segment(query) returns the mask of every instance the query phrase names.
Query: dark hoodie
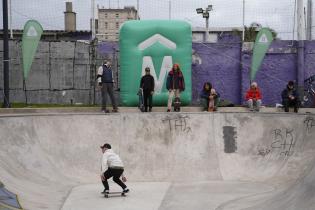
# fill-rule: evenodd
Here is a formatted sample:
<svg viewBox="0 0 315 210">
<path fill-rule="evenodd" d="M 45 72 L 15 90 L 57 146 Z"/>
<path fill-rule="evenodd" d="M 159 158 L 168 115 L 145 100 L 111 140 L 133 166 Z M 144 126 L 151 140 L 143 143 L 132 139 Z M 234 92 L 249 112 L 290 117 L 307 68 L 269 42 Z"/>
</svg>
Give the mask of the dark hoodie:
<svg viewBox="0 0 315 210">
<path fill-rule="evenodd" d="M 145 75 L 141 78 L 140 87 L 141 89 L 142 87 L 144 91 L 150 91 L 148 92 L 154 91 L 155 81 L 154 83 L 154 78 L 153 76 L 149 74 L 150 75 Z"/>
<path fill-rule="evenodd" d="M 204 85 L 202 90 L 200 94 L 200 97 L 205 99 L 209 99 L 210 93 L 211 95 L 212 84 L 208 82 L 207 81 Z M 217 95 L 213 98 L 215 99 L 220 97 L 220 95 L 217 91 L 216 94 Z M 209 85 L 209 90 L 206 90 L 206 85 Z"/>
<path fill-rule="evenodd" d="M 288 97 L 291 95 L 298 101 L 299 101 L 299 96 L 297 91 L 294 87 L 294 82 L 293 85 L 292 83 L 293 87 L 291 90 L 289 87 L 289 83 L 287 86 L 282 92 L 281 94 L 282 98 L 282 101 L 288 100 L 292 100 Z"/>
</svg>

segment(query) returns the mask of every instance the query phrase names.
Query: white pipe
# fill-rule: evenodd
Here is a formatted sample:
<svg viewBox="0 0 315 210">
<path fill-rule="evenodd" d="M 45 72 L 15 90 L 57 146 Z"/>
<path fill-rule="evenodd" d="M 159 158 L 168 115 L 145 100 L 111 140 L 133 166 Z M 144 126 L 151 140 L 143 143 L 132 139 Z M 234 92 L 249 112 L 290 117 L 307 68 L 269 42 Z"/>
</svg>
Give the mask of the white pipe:
<svg viewBox="0 0 315 210">
<path fill-rule="evenodd" d="M 307 38 L 308 40 L 312 40 L 312 19 L 313 15 L 312 6 L 312 0 L 308 0 L 307 13 Z"/>
<path fill-rule="evenodd" d="M 298 40 L 306 40 L 306 35 L 305 24 L 304 7 L 303 0 L 297 0 L 297 24 Z"/>
<path fill-rule="evenodd" d="M 171 20 L 171 0 L 169 0 L 169 20 Z"/>
<path fill-rule="evenodd" d="M 140 19 L 139 14 L 139 0 L 137 0 L 137 20 L 139 20 Z"/>
<path fill-rule="evenodd" d="M 242 40 L 244 43 L 245 37 L 245 0 L 243 0 L 243 27 Z"/>
<path fill-rule="evenodd" d="M 91 27 L 92 33 L 92 37 L 93 41 L 95 37 L 96 36 L 95 23 L 95 0 L 91 0 L 91 10 L 92 22 L 91 26 L 92 28 Z"/>
</svg>

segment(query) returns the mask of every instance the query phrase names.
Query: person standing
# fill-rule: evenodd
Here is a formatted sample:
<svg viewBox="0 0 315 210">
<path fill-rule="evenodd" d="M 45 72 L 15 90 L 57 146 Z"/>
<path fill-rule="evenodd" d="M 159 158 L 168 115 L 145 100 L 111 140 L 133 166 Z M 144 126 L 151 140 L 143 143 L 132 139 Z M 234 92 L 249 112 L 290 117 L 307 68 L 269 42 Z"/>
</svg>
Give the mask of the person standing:
<svg viewBox="0 0 315 210">
<path fill-rule="evenodd" d="M 262 96 L 259 88 L 256 82 L 252 82 L 250 86 L 250 88 L 247 92 L 246 95 L 245 99 L 246 97 L 247 104 L 251 112 L 252 111 L 259 111 L 262 103 Z"/>
<path fill-rule="evenodd" d="M 102 155 L 101 170 L 101 178 L 104 188 L 105 188 L 102 194 L 109 194 L 109 190 L 108 179 L 112 178 L 113 176 L 113 181 L 119 185 L 122 189 L 123 191 L 121 192 L 126 193 L 130 191 L 124 183 L 127 179 L 126 178 L 123 174 L 124 170 L 124 166 L 123 163 L 118 155 L 111 149 L 111 145 L 107 143 L 104 144 L 104 145 L 100 147 L 102 149 L 103 157 Z M 122 180 L 119 178 L 122 177 Z"/>
<path fill-rule="evenodd" d="M 171 70 L 168 74 L 166 85 L 166 87 L 169 92 L 168 103 L 168 107 L 167 112 L 170 112 L 172 105 L 172 101 L 175 94 L 175 98 L 181 99 L 180 98 L 180 93 L 185 90 L 185 86 L 184 77 L 180 68 L 179 64 L 174 64 Z"/>
<path fill-rule="evenodd" d="M 107 99 L 107 94 L 110 97 L 113 108 L 113 112 L 118 112 L 118 109 L 114 95 L 113 85 L 114 81 L 113 76 L 113 72 L 111 68 L 111 64 L 109 60 L 105 60 L 102 66 L 99 67 L 98 70 L 97 80 L 100 87 L 101 87 L 102 99 L 102 111 L 106 113 L 109 113 L 109 111 L 106 107 Z"/>
<path fill-rule="evenodd" d="M 147 67 L 145 69 L 145 75 L 141 78 L 140 87 L 143 91 L 144 104 L 145 110 L 143 111 L 147 112 L 148 110 L 148 105 L 149 107 L 149 112 L 153 111 L 152 110 L 152 98 L 154 91 L 155 84 L 154 79 L 154 78 L 150 73 L 150 69 L 151 68 Z"/>
<path fill-rule="evenodd" d="M 294 112 L 296 113 L 298 112 L 299 104 L 299 98 L 298 93 L 294 86 L 294 82 L 293 81 L 289 81 L 286 87 L 282 92 L 281 94 L 282 100 L 282 105 L 284 106 L 285 112 L 289 112 L 289 107 L 294 107 Z"/>
</svg>

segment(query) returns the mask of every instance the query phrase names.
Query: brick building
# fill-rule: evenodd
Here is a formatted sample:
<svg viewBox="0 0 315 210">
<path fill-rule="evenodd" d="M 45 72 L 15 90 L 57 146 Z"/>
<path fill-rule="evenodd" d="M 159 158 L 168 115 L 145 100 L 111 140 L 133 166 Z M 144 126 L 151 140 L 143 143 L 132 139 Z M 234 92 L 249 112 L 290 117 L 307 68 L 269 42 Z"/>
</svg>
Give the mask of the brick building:
<svg viewBox="0 0 315 210">
<path fill-rule="evenodd" d="M 114 9 L 102 8 L 98 8 L 98 18 L 96 26 L 97 26 L 96 33 L 96 37 L 101 41 L 118 41 L 119 39 L 119 31 L 120 27 L 125 21 L 138 19 L 138 14 L 137 10 L 133 7 L 125 7 L 122 9 Z"/>
</svg>

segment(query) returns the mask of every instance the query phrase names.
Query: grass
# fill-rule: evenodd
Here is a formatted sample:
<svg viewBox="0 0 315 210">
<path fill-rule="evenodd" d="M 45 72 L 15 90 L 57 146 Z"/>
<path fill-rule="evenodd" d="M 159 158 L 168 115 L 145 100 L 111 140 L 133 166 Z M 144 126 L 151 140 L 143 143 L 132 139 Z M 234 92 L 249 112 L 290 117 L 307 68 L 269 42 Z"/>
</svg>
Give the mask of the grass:
<svg viewBox="0 0 315 210">
<path fill-rule="evenodd" d="M 100 107 L 100 105 L 88 105 L 82 104 L 78 105 L 64 104 L 34 104 L 16 103 L 11 103 L 11 108 L 65 108 L 70 107 Z M 1 103 L 1 107 L 3 107 L 3 103 Z"/>
</svg>

